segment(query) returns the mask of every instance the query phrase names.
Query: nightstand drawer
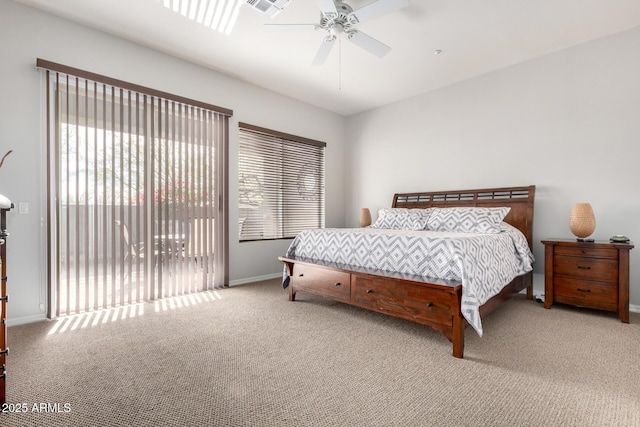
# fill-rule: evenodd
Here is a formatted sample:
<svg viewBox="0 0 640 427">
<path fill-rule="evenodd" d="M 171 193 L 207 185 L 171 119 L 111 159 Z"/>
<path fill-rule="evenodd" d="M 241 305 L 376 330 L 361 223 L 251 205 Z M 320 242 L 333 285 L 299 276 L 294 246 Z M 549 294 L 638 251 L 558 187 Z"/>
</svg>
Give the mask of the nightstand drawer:
<svg viewBox="0 0 640 427">
<path fill-rule="evenodd" d="M 618 259 L 618 250 L 614 248 L 598 248 L 583 244 L 584 245 L 570 246 L 555 246 L 554 251 L 556 256 L 568 255 L 569 256 L 603 258 Z"/>
<path fill-rule="evenodd" d="M 555 275 L 570 276 L 572 277 L 616 283 L 618 282 L 618 260 L 606 258 L 602 259 L 585 257 L 565 256 L 555 255 L 553 263 L 553 270 Z"/>
<path fill-rule="evenodd" d="M 557 302 L 598 309 L 614 311 L 618 308 L 618 299 L 617 284 L 613 284 L 583 280 L 579 280 L 567 277 L 555 276 L 553 282 L 553 299 Z"/>
</svg>

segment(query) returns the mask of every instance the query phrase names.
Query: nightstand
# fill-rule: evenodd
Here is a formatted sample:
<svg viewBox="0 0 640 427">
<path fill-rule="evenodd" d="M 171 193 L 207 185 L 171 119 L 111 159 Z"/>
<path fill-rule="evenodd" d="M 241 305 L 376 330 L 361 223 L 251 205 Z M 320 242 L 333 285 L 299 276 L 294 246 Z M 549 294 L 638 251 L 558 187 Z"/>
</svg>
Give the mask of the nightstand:
<svg viewBox="0 0 640 427">
<path fill-rule="evenodd" d="M 617 312 L 621 321 L 629 324 L 629 251 L 635 247 L 632 243 L 611 243 L 603 241 L 598 241 L 590 243 L 566 239 L 542 240 L 545 247 L 545 308 L 549 309 L 554 302 L 609 311 Z"/>
</svg>

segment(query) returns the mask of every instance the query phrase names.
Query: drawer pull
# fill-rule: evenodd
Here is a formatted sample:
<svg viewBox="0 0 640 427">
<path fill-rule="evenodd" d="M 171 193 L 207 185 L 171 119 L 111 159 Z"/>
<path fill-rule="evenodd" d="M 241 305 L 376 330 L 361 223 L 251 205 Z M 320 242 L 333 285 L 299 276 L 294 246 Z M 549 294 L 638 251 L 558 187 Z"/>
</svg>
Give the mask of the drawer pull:
<svg viewBox="0 0 640 427">
<path fill-rule="evenodd" d="M 427 302 L 426 305 L 427 307 L 431 307 L 433 306 L 433 302 Z"/>
<path fill-rule="evenodd" d="M 9 301 L 9 297 L 10 296 L 6 295 L 5 296 L 0 298 L 0 301 L 4 301 L 8 302 Z"/>
<path fill-rule="evenodd" d="M 585 253 L 586 255 L 587 251 L 586 249 L 582 249 L 581 251 L 584 255 Z"/>
<path fill-rule="evenodd" d="M 366 292 L 368 294 L 372 293 L 373 292 L 372 289 L 367 289 Z"/>
<path fill-rule="evenodd" d="M 8 347 L 5 349 L 0 351 L 0 355 L 8 355 L 9 353 L 9 349 Z"/>
<path fill-rule="evenodd" d="M 591 289 L 577 288 L 578 291 L 583 292 L 591 292 Z"/>
<path fill-rule="evenodd" d="M 340 284 L 342 283 L 338 282 L 333 285 L 336 287 L 338 287 L 342 285 Z"/>
<path fill-rule="evenodd" d="M 591 266 L 582 266 L 578 265 L 577 268 L 579 269 L 583 269 L 590 270 L 591 268 Z"/>
</svg>

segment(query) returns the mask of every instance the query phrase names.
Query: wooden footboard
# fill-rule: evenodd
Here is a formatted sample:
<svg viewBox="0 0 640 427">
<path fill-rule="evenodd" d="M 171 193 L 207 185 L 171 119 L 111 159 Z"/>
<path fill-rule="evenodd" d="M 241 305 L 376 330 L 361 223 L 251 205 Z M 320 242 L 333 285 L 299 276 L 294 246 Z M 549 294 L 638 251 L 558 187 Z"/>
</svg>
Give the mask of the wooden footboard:
<svg viewBox="0 0 640 427">
<path fill-rule="evenodd" d="M 429 326 L 443 334 L 452 344 L 452 355 L 462 359 L 464 351 L 464 329 L 468 325 L 461 312 L 462 285 L 458 282 L 436 279 L 426 279 L 416 276 L 298 258 L 278 257 L 286 265 L 289 278 L 288 292 L 290 301 L 295 301 L 296 293 L 302 291 L 328 298 Z M 525 288 L 531 291 L 531 272 L 515 279 L 498 294 L 480 308 L 481 315 L 488 313 L 509 297 Z"/>
<path fill-rule="evenodd" d="M 429 326 L 441 332 L 453 345 L 453 356 L 463 358 L 465 321 L 461 313 L 462 284 L 456 282 L 436 279 L 428 282 L 417 276 L 402 275 L 389 272 L 355 267 L 349 267 L 333 263 L 281 257 L 279 259 L 286 265 L 289 277 L 289 299 L 294 302 L 297 291 L 303 291 Z"/>
</svg>

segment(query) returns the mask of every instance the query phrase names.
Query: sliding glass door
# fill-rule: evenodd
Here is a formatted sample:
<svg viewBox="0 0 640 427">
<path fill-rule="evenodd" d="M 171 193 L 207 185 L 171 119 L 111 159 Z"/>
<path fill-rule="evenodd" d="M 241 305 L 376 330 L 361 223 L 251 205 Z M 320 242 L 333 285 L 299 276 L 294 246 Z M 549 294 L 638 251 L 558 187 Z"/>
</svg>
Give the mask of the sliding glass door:
<svg viewBox="0 0 640 427">
<path fill-rule="evenodd" d="M 219 167 L 226 173 L 226 157 L 228 113 L 67 73 L 48 71 L 50 186 L 50 267 L 52 303 L 56 316 L 122 305 L 205 290 L 226 284 L 226 263 L 216 259 L 225 256 L 226 210 L 218 204 L 224 200 L 226 177 L 220 174 Z"/>
</svg>

